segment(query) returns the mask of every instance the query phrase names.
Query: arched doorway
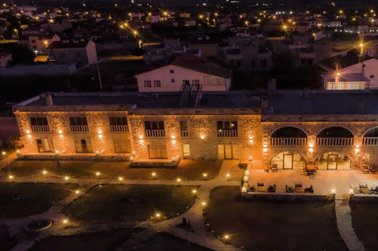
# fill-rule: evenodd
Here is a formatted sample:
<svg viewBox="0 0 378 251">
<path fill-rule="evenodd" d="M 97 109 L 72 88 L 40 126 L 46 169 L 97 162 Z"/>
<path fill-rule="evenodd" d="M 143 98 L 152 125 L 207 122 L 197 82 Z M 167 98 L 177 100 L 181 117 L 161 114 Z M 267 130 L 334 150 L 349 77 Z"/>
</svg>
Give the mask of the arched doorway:
<svg viewBox="0 0 378 251">
<path fill-rule="evenodd" d="M 318 168 L 322 170 L 341 170 L 350 169 L 351 167 L 351 160 L 349 156 L 340 153 L 334 152 L 327 152 L 322 155 L 316 159 L 315 163 Z"/>
<path fill-rule="evenodd" d="M 353 141 L 354 137 L 352 133 L 347 129 L 342 127 L 335 126 L 333 127 L 329 127 L 323 130 L 317 135 L 317 139 L 316 141 L 317 145 L 328 146 L 328 145 L 337 146 L 348 146 L 353 145 Z"/>
<path fill-rule="evenodd" d="M 302 155 L 298 154 L 298 153 L 286 151 L 287 152 L 282 152 L 274 156 L 271 160 L 271 165 L 277 165 L 278 170 L 279 169 L 290 170 L 296 170 L 301 169 L 305 166 L 306 162 Z"/>
<path fill-rule="evenodd" d="M 273 132 L 271 136 L 271 145 L 283 145 L 281 146 L 290 145 L 306 145 L 307 143 L 307 135 L 301 130 L 295 127 L 282 127 Z"/>
</svg>

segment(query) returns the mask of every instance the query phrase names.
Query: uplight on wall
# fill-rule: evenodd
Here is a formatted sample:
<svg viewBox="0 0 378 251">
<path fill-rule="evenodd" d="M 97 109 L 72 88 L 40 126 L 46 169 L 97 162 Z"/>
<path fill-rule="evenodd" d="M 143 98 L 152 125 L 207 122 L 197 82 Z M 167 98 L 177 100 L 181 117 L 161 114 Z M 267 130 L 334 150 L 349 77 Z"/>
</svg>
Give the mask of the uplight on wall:
<svg viewBox="0 0 378 251">
<path fill-rule="evenodd" d="M 205 135 L 203 134 L 201 134 L 200 137 L 200 139 L 204 140 L 205 139 Z"/>
</svg>

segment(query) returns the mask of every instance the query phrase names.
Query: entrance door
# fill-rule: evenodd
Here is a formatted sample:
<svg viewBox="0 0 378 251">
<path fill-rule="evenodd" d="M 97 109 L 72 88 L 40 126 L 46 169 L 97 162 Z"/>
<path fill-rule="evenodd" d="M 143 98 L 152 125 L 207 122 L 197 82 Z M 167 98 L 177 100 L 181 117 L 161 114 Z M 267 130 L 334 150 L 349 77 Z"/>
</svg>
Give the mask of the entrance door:
<svg viewBox="0 0 378 251">
<path fill-rule="evenodd" d="M 225 154 L 224 155 L 224 159 L 231 159 L 233 158 L 232 149 L 232 145 L 224 145 Z"/>
<path fill-rule="evenodd" d="M 332 170 L 337 170 L 337 164 L 339 157 L 337 154 L 330 154 L 328 155 L 327 164 L 327 169 Z"/>
<path fill-rule="evenodd" d="M 188 144 L 183 144 L 183 158 L 186 159 L 190 159 L 190 145 Z"/>
<path fill-rule="evenodd" d="M 223 160 L 225 158 L 224 151 L 224 145 L 218 145 L 218 159 Z"/>
<path fill-rule="evenodd" d="M 283 154 L 283 169 L 293 169 L 293 154 Z"/>
<path fill-rule="evenodd" d="M 166 159 L 168 158 L 166 145 L 155 145 L 151 144 L 149 145 L 148 146 L 149 154 L 149 158 L 152 159 Z"/>
</svg>

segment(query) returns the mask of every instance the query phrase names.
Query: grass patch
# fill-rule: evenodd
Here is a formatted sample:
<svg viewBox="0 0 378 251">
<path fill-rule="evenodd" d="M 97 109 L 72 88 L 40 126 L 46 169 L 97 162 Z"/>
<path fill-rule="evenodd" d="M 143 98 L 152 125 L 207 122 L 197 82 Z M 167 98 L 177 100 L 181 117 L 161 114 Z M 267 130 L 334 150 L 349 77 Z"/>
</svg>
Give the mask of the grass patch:
<svg viewBox="0 0 378 251">
<path fill-rule="evenodd" d="M 62 212 L 71 219 L 83 222 L 107 222 L 127 220 L 147 220 L 156 212 L 161 213 L 162 217 L 166 217 L 170 218 L 187 210 L 193 204 L 195 199 L 191 192 L 194 187 L 188 186 L 176 186 L 154 185 L 96 185 L 85 194 L 65 207 Z"/>
<path fill-rule="evenodd" d="M 71 184 L 45 184 L 23 183 L 0 183 L 0 218 L 18 218 L 41 213 L 46 211 L 55 203 L 61 200 L 65 197 L 71 194 L 73 189 L 77 188 L 77 185 Z"/>
<path fill-rule="evenodd" d="M 208 251 L 209 249 L 203 247 L 187 241 L 176 237 L 167 233 L 163 232 L 160 232 L 150 238 L 145 242 L 139 245 L 135 250 L 151 251 L 162 250 L 170 250 L 191 251 Z"/>
<path fill-rule="evenodd" d="M 351 203 L 352 221 L 353 227 L 358 237 L 361 241 L 366 249 L 367 250 L 378 250 L 378 241 L 377 237 L 378 229 L 378 203 L 367 203 L 358 202 L 354 203 Z"/>
<path fill-rule="evenodd" d="M 220 161 L 195 161 L 183 160 L 176 169 L 160 168 L 129 168 L 130 162 L 126 161 L 58 161 L 49 161 L 51 160 L 37 161 L 31 160 L 29 161 L 19 160 L 0 170 L 0 176 L 6 177 L 10 174 L 21 177 L 30 176 L 43 177 L 42 172 L 45 169 L 48 173 L 44 177 L 61 177 L 67 175 L 73 178 L 78 178 L 115 179 L 120 176 L 121 176 L 127 179 L 153 179 L 151 172 L 156 172 L 156 179 L 171 180 L 180 177 L 184 180 L 198 180 L 205 179 L 202 175 L 207 172 L 207 179 L 215 178 L 218 174 L 220 169 L 221 163 Z M 95 175 L 96 172 L 101 172 L 100 176 Z"/>
<path fill-rule="evenodd" d="M 346 250 L 346 247 L 338 232 L 333 202 L 287 202 L 247 201 L 240 198 L 240 187 L 219 187 L 211 192 L 209 205 L 206 210 L 206 217 L 212 228 L 218 236 L 229 235 L 231 244 L 238 246 L 243 246 L 247 250 Z"/>
<path fill-rule="evenodd" d="M 124 242 L 128 240 L 131 236 L 137 232 L 141 231 L 142 229 L 138 228 L 131 231 L 127 229 L 107 231 L 108 232 L 97 232 L 85 234 L 69 236 L 51 236 L 41 240 L 34 245 L 30 250 L 35 251 L 48 251 L 52 250 L 67 251 L 77 251 L 84 250 L 99 251 L 114 250 L 118 247 Z"/>
</svg>

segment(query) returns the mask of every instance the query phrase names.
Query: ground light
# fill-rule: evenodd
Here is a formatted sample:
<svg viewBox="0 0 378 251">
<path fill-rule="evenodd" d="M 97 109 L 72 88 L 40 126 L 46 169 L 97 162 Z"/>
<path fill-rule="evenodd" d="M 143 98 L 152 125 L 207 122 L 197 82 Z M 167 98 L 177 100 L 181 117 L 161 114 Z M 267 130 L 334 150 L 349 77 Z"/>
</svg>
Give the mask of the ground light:
<svg viewBox="0 0 378 251">
<path fill-rule="evenodd" d="M 196 194 L 197 192 L 196 188 L 195 190 L 194 188 L 192 191 L 193 194 Z"/>
<path fill-rule="evenodd" d="M 156 172 L 152 172 L 151 174 L 153 178 L 154 177 L 156 176 Z"/>
<path fill-rule="evenodd" d="M 79 194 L 81 192 L 79 190 L 75 190 L 75 194 Z"/>
<path fill-rule="evenodd" d="M 222 237 L 226 240 L 229 240 L 230 236 L 227 234 L 226 234 Z"/>
<path fill-rule="evenodd" d="M 204 200 L 201 204 L 202 206 L 206 206 L 207 204 Z"/>
<path fill-rule="evenodd" d="M 97 176 L 100 176 L 101 174 L 101 173 L 97 171 L 98 172 L 95 172 L 96 177 Z"/>
<path fill-rule="evenodd" d="M 14 176 L 13 175 L 9 175 L 8 177 L 10 180 L 14 179 Z"/>
<path fill-rule="evenodd" d="M 177 178 L 176 181 L 179 183 L 182 181 L 181 178 Z"/>
<path fill-rule="evenodd" d="M 230 176 L 230 173 L 227 173 L 226 176 L 228 178 L 230 178 L 231 174 Z"/>
<path fill-rule="evenodd" d="M 203 177 L 207 178 L 206 177 L 209 175 L 207 173 L 203 173 Z"/>
<path fill-rule="evenodd" d="M 155 212 L 155 216 L 156 218 L 160 218 L 161 216 L 161 214 L 157 212 L 156 214 Z"/>
<path fill-rule="evenodd" d="M 349 190 L 349 194 L 353 194 L 354 192 L 354 191 L 351 187 Z"/>
<path fill-rule="evenodd" d="M 331 193 L 334 194 L 336 194 L 336 190 L 335 189 L 331 189 Z"/>
<path fill-rule="evenodd" d="M 63 224 L 67 224 L 69 222 L 68 219 L 63 219 L 62 222 Z"/>
<path fill-rule="evenodd" d="M 47 173 L 46 169 L 45 171 L 44 169 L 42 172 L 43 175 L 46 175 Z"/>
<path fill-rule="evenodd" d="M 65 180 L 69 180 L 71 178 L 69 176 L 65 176 L 64 178 Z"/>
<path fill-rule="evenodd" d="M 118 177 L 119 182 L 120 181 L 123 181 L 123 177 Z"/>
</svg>

